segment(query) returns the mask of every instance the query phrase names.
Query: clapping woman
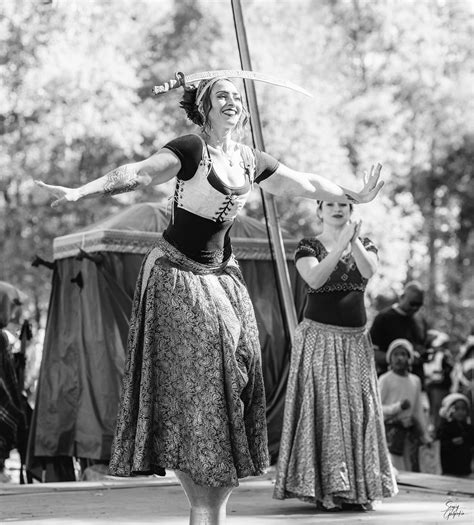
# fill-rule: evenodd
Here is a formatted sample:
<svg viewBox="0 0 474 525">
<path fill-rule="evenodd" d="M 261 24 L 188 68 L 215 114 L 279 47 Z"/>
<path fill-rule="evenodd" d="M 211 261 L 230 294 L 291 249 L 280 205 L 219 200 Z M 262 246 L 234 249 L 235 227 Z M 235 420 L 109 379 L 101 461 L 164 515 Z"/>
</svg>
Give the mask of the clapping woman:
<svg viewBox="0 0 474 525">
<path fill-rule="evenodd" d="M 299 244 L 295 257 L 297 270 L 307 284 L 307 302 L 303 320 L 297 328 L 293 345 L 274 497 L 280 499 L 295 497 L 315 504 L 322 510 L 355 509 L 366 510 L 371 508 L 374 501 L 393 495 L 396 490 L 384 434 L 383 419 L 372 348 L 366 326 L 366 313 L 364 303 L 364 292 L 369 278 L 375 273 L 377 265 L 377 249 L 369 239 L 360 237 L 361 222 L 351 222 L 352 205 L 344 202 L 319 201 L 316 212 L 322 223 L 322 232 L 315 237 L 303 239 Z"/>
</svg>

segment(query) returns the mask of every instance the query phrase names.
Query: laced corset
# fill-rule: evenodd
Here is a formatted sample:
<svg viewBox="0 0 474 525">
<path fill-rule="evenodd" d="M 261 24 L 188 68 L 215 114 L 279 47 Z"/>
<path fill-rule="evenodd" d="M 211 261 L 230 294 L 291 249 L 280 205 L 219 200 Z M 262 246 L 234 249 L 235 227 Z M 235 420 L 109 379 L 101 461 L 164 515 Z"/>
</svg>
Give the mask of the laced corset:
<svg viewBox="0 0 474 525">
<path fill-rule="evenodd" d="M 224 184 L 214 171 L 211 159 L 206 145 L 203 142 L 202 153 L 202 158 L 193 177 L 187 180 L 177 178 L 175 190 L 173 197 L 175 207 L 180 208 L 215 222 L 220 223 L 234 219 L 245 203 L 251 191 L 255 175 L 255 159 L 249 147 L 241 144 L 239 146 L 243 160 L 243 166 L 246 176 L 246 183 L 240 187 L 231 187 Z"/>
<path fill-rule="evenodd" d="M 247 200 L 253 185 L 272 175 L 278 167 L 278 161 L 269 155 L 239 143 L 242 161 L 241 165 L 245 173 L 245 184 L 239 187 L 232 187 L 225 184 L 215 171 L 205 142 L 197 135 L 187 135 L 173 140 L 164 146 L 175 154 L 181 162 L 181 169 L 177 176 L 175 190 L 170 200 L 171 206 L 171 220 L 163 235 L 165 239 L 181 252 L 195 261 L 205 264 L 216 265 L 229 258 L 232 252 L 229 232 L 236 216 Z"/>
</svg>

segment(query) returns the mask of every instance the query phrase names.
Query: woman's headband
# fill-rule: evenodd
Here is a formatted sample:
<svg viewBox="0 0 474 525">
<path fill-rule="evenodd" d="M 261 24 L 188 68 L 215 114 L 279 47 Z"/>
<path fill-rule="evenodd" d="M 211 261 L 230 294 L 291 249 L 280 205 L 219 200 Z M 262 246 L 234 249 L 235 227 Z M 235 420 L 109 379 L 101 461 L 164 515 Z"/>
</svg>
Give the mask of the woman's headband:
<svg viewBox="0 0 474 525">
<path fill-rule="evenodd" d="M 290 81 L 278 79 L 275 77 L 252 71 L 238 70 L 217 70 L 197 73 L 189 75 L 179 72 L 175 74 L 175 79 L 171 79 L 163 84 L 158 86 L 154 86 L 152 93 L 156 95 L 162 94 L 177 88 L 205 80 L 229 78 L 239 78 L 262 82 L 290 89 L 303 94 L 307 96 L 312 97 L 311 93 Z M 203 92 L 199 98 L 199 87 L 196 102 L 198 104 L 207 89 L 203 89 Z"/>
<path fill-rule="evenodd" d="M 198 107 L 200 106 L 200 103 L 206 93 L 213 87 L 215 83 L 222 79 L 220 78 L 222 77 L 218 77 L 205 81 L 201 81 L 198 86 L 197 89 L 196 94 L 196 98 L 195 102 Z"/>
</svg>

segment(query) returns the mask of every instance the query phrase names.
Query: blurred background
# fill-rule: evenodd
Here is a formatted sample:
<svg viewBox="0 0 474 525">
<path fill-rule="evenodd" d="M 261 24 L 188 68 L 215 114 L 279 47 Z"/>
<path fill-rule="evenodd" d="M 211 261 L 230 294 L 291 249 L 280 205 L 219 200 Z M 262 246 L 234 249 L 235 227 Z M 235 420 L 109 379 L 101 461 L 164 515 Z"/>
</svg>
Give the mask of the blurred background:
<svg viewBox="0 0 474 525">
<path fill-rule="evenodd" d="M 427 291 L 424 313 L 432 327 L 448 333 L 454 345 L 465 340 L 474 328 L 473 224 L 474 216 L 473 20 L 474 2 L 466 0 L 242 0 L 253 69 L 293 81 L 315 94 L 313 100 L 282 88 L 261 84 L 256 86 L 267 152 L 294 168 L 318 173 L 353 188 L 362 184 L 362 173 L 378 160 L 383 163 L 384 192 L 373 204 L 356 208 L 365 232 L 379 248 L 380 270 L 368 288 L 369 313 L 394 300 L 407 280 L 419 279 Z M 180 90 L 159 98 L 151 96 L 151 88 L 172 78 L 175 73 L 240 67 L 230 0 L 190 0 L 2 0 L 0 7 L 0 136 L 0 279 L 17 287 L 29 298 L 23 302 L 22 316 L 31 320 L 33 339 L 28 349 L 26 380 L 32 391 L 37 376 L 51 285 L 50 269 L 31 265 L 36 256 L 52 261 L 52 239 L 115 214 L 133 202 L 165 202 L 172 188 L 151 186 L 144 191 L 50 208 L 50 198 L 32 183 L 35 178 L 54 184 L 77 186 L 100 176 L 123 163 L 147 157 L 176 135 L 198 131 L 179 108 Z M 282 227 L 296 240 L 313 232 L 315 211 L 312 201 L 288 199 L 277 203 Z M 260 196 L 257 190 L 243 213 L 263 221 Z"/>
</svg>

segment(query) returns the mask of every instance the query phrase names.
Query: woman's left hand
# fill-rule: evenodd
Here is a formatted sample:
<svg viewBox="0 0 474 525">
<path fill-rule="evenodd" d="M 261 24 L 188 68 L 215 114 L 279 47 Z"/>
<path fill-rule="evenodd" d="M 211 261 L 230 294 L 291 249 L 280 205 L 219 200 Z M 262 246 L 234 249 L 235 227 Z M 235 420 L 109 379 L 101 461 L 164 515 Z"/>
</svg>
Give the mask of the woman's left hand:
<svg viewBox="0 0 474 525">
<path fill-rule="evenodd" d="M 358 204 L 367 203 L 373 200 L 377 195 L 384 184 L 384 182 L 379 180 L 382 166 L 379 162 L 375 167 L 371 165 L 370 173 L 364 172 L 364 185 L 361 191 L 357 192 L 350 190 L 346 190 L 346 196 L 351 203 Z"/>
<path fill-rule="evenodd" d="M 361 225 L 362 221 L 360 220 L 356 222 L 353 235 L 350 242 L 353 244 L 356 242 L 360 235 Z"/>
</svg>

